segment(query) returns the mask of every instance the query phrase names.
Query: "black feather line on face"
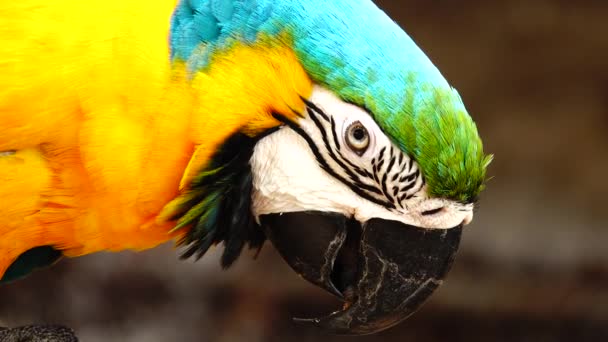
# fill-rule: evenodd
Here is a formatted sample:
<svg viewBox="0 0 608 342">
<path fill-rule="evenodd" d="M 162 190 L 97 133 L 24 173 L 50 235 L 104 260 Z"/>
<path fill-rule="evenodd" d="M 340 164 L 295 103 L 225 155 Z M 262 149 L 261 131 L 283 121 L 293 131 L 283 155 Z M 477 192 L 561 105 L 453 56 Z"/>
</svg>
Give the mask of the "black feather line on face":
<svg viewBox="0 0 608 342">
<path fill-rule="evenodd" d="M 259 140 L 278 129 L 274 128 L 263 133 L 254 138 L 238 132 L 229 137 L 220 147 L 207 165 L 192 182 L 189 188 L 191 199 L 182 205 L 174 220 L 178 220 L 191 215 L 192 225 L 179 244 L 187 247 L 180 258 L 185 259 L 195 256 L 199 260 L 211 246 L 223 242 L 225 247 L 221 259 L 221 266 L 228 269 L 240 255 L 247 243 L 250 249 L 261 249 L 266 239 L 261 228 L 257 224 L 251 212 L 253 183 L 251 167 L 249 162 L 254 150 L 254 146 Z"/>
</svg>

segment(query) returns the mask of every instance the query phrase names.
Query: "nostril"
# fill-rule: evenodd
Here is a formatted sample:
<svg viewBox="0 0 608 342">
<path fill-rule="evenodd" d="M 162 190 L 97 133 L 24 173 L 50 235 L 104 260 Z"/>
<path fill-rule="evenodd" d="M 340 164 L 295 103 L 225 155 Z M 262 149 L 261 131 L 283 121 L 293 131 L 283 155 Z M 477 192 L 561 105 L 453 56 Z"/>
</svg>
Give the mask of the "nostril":
<svg viewBox="0 0 608 342">
<path fill-rule="evenodd" d="M 442 207 L 434 209 L 425 211 L 424 210 L 421 214 L 424 216 L 428 216 L 437 214 L 441 212 L 444 208 Z"/>
</svg>

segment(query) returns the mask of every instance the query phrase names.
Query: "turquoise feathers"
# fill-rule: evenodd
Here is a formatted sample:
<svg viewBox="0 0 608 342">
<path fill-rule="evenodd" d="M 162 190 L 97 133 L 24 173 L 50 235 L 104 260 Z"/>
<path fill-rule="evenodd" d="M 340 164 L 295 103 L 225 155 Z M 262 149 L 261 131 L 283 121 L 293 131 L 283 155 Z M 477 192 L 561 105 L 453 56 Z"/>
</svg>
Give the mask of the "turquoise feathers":
<svg viewBox="0 0 608 342">
<path fill-rule="evenodd" d="M 487 166 L 492 156 L 486 156 L 475 125 L 466 110 L 459 96 L 428 58 L 404 31 L 369 0 L 194 0 L 180 2 L 173 16 L 170 41 L 172 59 L 186 62 L 191 72 L 202 70 L 209 66 L 210 57 L 236 40 L 254 44 L 259 36 L 276 37 L 277 43 L 290 44 L 304 68 L 315 82 L 325 86 L 343 99 L 367 109 L 392 140 L 419 163 L 427 181 L 429 195 L 472 203 L 482 189 Z M 201 50 L 201 43 L 207 48 Z"/>
</svg>

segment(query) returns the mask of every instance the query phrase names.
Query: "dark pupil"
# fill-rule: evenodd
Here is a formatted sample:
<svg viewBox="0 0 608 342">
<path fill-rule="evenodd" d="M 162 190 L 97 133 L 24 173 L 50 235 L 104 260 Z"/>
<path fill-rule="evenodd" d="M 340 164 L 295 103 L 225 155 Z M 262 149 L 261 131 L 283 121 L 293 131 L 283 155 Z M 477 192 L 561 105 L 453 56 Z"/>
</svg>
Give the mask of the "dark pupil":
<svg viewBox="0 0 608 342">
<path fill-rule="evenodd" d="M 365 138 L 366 134 L 365 129 L 362 127 L 356 127 L 353 131 L 353 137 L 357 140 L 362 140 Z"/>
</svg>

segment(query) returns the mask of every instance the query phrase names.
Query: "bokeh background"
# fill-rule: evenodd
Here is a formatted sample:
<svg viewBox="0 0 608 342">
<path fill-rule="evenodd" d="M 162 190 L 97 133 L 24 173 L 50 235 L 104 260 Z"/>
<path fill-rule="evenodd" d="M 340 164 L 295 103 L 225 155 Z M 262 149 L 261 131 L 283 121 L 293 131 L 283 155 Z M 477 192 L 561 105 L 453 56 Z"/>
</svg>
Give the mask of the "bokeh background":
<svg viewBox="0 0 608 342">
<path fill-rule="evenodd" d="M 196 263 L 180 261 L 172 245 L 141 253 L 99 254 L 71 260 L 0 289 L 0 327 L 42 322 L 64 324 L 75 328 L 83 341 L 403 341 L 608 341 L 608 167 L 608 2 L 602 0 L 454 1 L 431 0 L 377 1 L 419 44 L 460 92 L 482 135 L 487 150 L 496 156 L 489 173 L 493 176 L 482 199 L 473 224 L 466 229 L 462 247 L 447 281 L 418 313 L 396 328 L 370 337 L 350 338 L 330 336 L 292 324 L 290 317 L 324 314 L 340 305 L 327 294 L 296 277 L 268 243 L 256 261 L 246 252 L 236 266 L 223 273 L 219 267 L 217 250 Z"/>
</svg>

